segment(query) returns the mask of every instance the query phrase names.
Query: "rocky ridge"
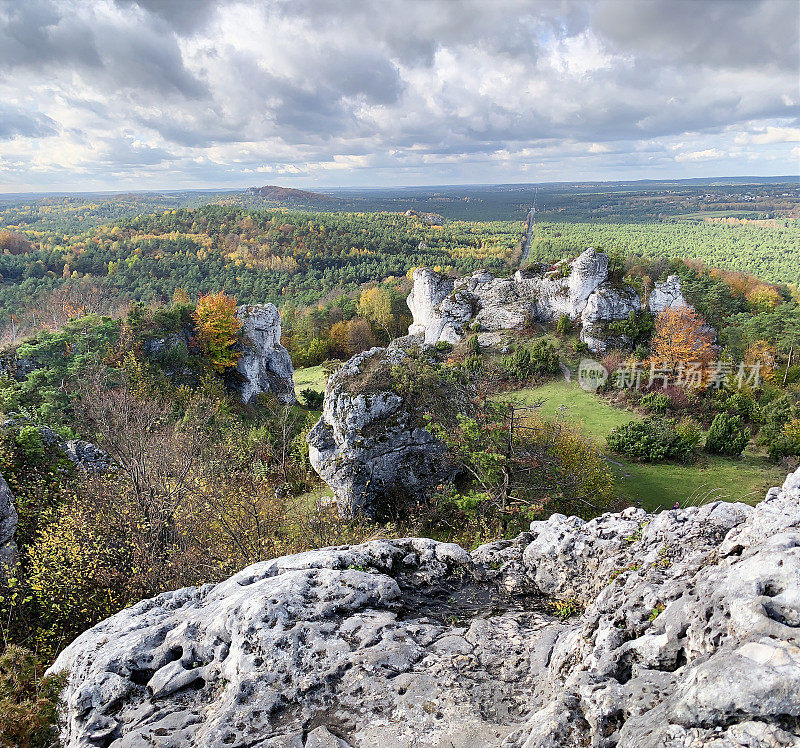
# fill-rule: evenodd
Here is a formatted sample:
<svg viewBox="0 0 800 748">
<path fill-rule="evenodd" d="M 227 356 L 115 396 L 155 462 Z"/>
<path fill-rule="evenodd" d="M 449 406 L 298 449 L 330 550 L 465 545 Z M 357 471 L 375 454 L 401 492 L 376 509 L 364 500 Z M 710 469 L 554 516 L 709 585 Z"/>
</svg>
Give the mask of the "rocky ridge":
<svg viewBox="0 0 800 748">
<path fill-rule="evenodd" d="M 409 334 L 423 335 L 426 344 L 434 345 L 441 340 L 455 344 L 472 330 L 492 331 L 519 328 L 532 321 L 550 323 L 565 315 L 581 325 L 581 338 L 594 353 L 604 352 L 607 344 L 602 328 L 605 323 L 622 320 L 643 307 L 639 293 L 631 286 L 609 280 L 608 256 L 589 248 L 572 261 L 561 261 L 550 268 L 545 266 L 517 271 L 511 278 L 498 278 L 483 269 L 465 278 L 455 279 L 427 268 L 414 271 L 414 285 L 407 302 L 413 316 Z M 660 312 L 667 308 L 687 306 L 677 274 L 655 285 L 646 305 L 651 312 Z"/>
<path fill-rule="evenodd" d="M 800 746 L 800 470 L 756 507 L 721 502 L 651 515 L 634 508 L 588 521 L 556 514 L 513 540 L 489 543 L 470 554 L 458 546 L 416 538 L 318 550 L 255 564 L 220 584 L 180 590 L 138 603 L 83 634 L 60 655 L 52 671 L 68 671 L 62 737 L 65 748 L 199 747 L 250 746 L 262 748 L 502 746 L 506 748 L 594 747 L 599 748 L 746 748 Z"/>
</svg>

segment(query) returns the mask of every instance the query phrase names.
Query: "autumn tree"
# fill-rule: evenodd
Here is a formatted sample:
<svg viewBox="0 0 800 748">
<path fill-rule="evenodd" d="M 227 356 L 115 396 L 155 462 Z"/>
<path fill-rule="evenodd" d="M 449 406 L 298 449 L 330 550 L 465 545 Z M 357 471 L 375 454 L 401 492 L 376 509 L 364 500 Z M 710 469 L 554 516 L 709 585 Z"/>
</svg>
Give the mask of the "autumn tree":
<svg viewBox="0 0 800 748">
<path fill-rule="evenodd" d="M 759 376 L 764 379 L 770 381 L 774 380 L 777 360 L 776 347 L 765 340 L 755 340 L 747 348 L 745 354 L 744 363 L 749 366 L 758 366 Z"/>
<path fill-rule="evenodd" d="M 713 335 L 708 328 L 703 317 L 690 307 L 676 309 L 670 308 L 657 315 L 651 346 L 651 361 L 664 368 L 675 369 L 680 365 L 691 364 L 707 364 L 713 357 Z"/>
<path fill-rule="evenodd" d="M 204 353 L 215 370 L 221 373 L 227 368 L 235 366 L 241 354 L 232 348 L 237 341 L 243 323 L 236 317 L 236 298 L 220 292 L 199 297 L 194 314 L 194 318 L 197 324 L 199 341 Z"/>
</svg>

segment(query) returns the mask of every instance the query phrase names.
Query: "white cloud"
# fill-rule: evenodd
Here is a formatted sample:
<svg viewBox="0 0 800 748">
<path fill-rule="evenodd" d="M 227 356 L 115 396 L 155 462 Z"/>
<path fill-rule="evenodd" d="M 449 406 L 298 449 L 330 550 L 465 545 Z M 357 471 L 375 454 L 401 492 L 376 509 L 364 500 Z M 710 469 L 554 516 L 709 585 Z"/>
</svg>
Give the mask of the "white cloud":
<svg viewBox="0 0 800 748">
<path fill-rule="evenodd" d="M 705 149 L 705 150 L 681 153 L 675 156 L 675 160 L 679 162 L 690 161 L 701 161 L 716 160 L 725 157 L 725 153 L 715 148 Z"/>
<path fill-rule="evenodd" d="M 169 0 L 102 0 L 93 4 L 67 0 L 7 0 L 0 13 L 0 98 L 8 107 L 0 112 L 0 189 L 137 186 L 154 187 L 246 184 L 259 173 L 311 184 L 407 182 L 410 168 L 421 181 L 511 181 L 541 172 L 560 180 L 585 175 L 676 176 L 676 164 L 694 176 L 699 165 L 724 159 L 730 169 L 786 159 L 785 143 L 797 142 L 796 39 L 789 33 L 800 13 L 795 4 L 761 0 L 729 13 L 724 3 L 659 0 L 635 4 L 613 0 L 540 1 L 506 0 L 501 8 L 484 0 L 383 0 L 380 14 L 369 1 L 336 4 L 320 0 Z"/>
</svg>

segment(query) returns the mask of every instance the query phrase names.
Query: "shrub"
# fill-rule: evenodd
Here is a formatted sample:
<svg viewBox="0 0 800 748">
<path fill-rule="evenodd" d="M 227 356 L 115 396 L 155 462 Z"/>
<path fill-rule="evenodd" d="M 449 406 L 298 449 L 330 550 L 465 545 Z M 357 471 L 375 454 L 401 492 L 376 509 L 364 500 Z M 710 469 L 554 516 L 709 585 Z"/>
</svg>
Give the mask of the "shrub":
<svg viewBox="0 0 800 748">
<path fill-rule="evenodd" d="M 311 409 L 318 410 L 322 408 L 324 397 L 324 393 L 308 388 L 307 388 L 301 391 L 301 395 L 303 398 L 306 405 Z"/>
<path fill-rule="evenodd" d="M 548 341 L 539 341 L 532 347 L 531 356 L 533 365 L 534 373 L 541 376 L 551 376 L 556 374 L 560 371 L 558 354 L 553 346 Z"/>
<path fill-rule="evenodd" d="M 739 456 L 744 450 L 749 440 L 750 435 L 739 416 L 726 413 L 719 413 L 713 420 L 706 439 L 705 450 L 712 453 L 733 456 Z"/>
<path fill-rule="evenodd" d="M 530 351 L 523 347 L 517 347 L 511 355 L 507 356 L 503 359 L 503 367 L 508 374 L 512 377 L 519 380 L 524 380 L 530 377 L 533 372 L 533 368 Z"/>
<path fill-rule="evenodd" d="M 690 439 L 678 433 L 673 422 L 666 419 L 650 417 L 639 421 L 633 421 L 628 424 L 613 429 L 607 439 L 607 446 L 613 451 L 629 457 L 647 462 L 657 462 L 671 459 L 683 461 L 688 461 L 693 453 L 693 446 Z"/>
<path fill-rule="evenodd" d="M 60 692 L 64 684 L 64 676 L 42 677 L 43 665 L 31 651 L 18 646 L 9 646 L 0 657 L 0 745 L 22 748 L 43 748 L 58 745 L 57 723 Z"/>
<path fill-rule="evenodd" d="M 558 335 L 564 336 L 568 335 L 572 329 L 572 323 L 568 315 L 562 314 L 559 318 L 556 324 L 556 331 Z"/>
<path fill-rule="evenodd" d="M 767 447 L 770 457 L 776 461 L 786 457 L 796 456 L 800 455 L 800 418 L 793 418 L 784 424 L 780 431 L 773 434 L 771 438 L 767 443 Z"/>
<path fill-rule="evenodd" d="M 666 394 L 659 392 L 650 392 L 643 396 L 639 403 L 640 407 L 653 413 L 659 415 L 665 415 L 671 406 L 671 400 Z"/>
<path fill-rule="evenodd" d="M 505 357 L 503 361 L 503 367 L 510 376 L 521 381 L 535 375 L 542 377 L 552 376 L 559 372 L 559 360 L 557 352 L 549 342 L 540 339 L 530 350 L 519 346 L 510 356 Z"/>
<path fill-rule="evenodd" d="M 676 432 L 693 450 L 700 446 L 703 436 L 703 431 L 702 427 L 697 421 L 692 418 L 687 417 L 680 420 L 675 427 Z"/>
<path fill-rule="evenodd" d="M 453 345 L 447 341 L 441 340 L 436 343 L 434 347 L 436 351 L 446 353 L 452 351 Z"/>
</svg>

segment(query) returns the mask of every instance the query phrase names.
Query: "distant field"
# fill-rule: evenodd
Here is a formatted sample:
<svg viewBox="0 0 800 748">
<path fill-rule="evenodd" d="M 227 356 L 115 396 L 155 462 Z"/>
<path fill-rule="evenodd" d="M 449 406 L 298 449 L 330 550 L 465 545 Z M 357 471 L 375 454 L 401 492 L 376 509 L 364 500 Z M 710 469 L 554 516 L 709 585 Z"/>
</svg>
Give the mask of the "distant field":
<svg viewBox="0 0 800 748">
<path fill-rule="evenodd" d="M 608 456 L 612 466 L 618 496 L 631 504 L 653 511 L 671 507 L 678 501 L 682 506 L 716 500 L 756 502 L 761 500 L 769 487 L 782 484 L 786 471 L 760 456 L 746 453 L 741 460 L 701 454 L 697 462 L 688 465 L 666 463 L 654 465 L 635 463 L 614 455 Z M 561 414 L 565 421 L 576 426 L 603 449 L 607 435 L 613 428 L 639 418 L 636 414 L 613 407 L 598 397 L 581 389 L 577 384 L 559 381 L 507 394 L 507 398 L 522 403 L 533 403 L 540 399 L 545 400 L 539 412 L 549 419 Z"/>
</svg>

